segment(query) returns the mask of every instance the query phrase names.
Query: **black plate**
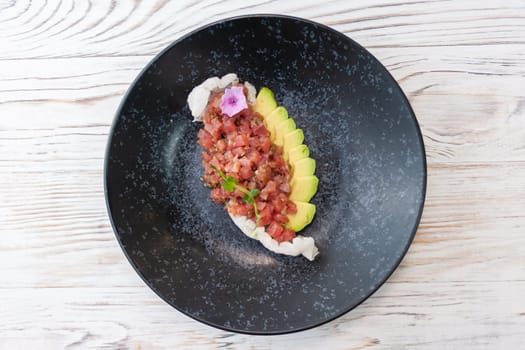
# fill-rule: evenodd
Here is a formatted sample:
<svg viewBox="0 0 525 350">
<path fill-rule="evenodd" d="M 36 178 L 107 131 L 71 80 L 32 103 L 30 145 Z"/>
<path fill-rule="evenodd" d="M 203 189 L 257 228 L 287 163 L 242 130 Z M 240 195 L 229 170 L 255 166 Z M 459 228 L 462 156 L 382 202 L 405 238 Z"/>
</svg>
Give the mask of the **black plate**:
<svg viewBox="0 0 525 350">
<path fill-rule="evenodd" d="M 105 186 L 108 211 L 117 237 L 127 257 L 140 276 L 161 298 L 180 311 L 204 323 L 227 330 L 255 334 L 276 334 L 308 329 L 333 319 L 352 309 L 373 293 L 397 267 L 413 239 L 423 207 L 426 183 L 426 163 L 423 143 L 416 119 L 404 94 L 386 69 L 366 50 L 346 36 L 323 25 L 297 18 L 278 16 L 248 16 L 229 19 L 203 27 L 178 40 L 156 57 L 143 71 L 130 88 L 116 115 L 106 154 Z M 237 229 L 223 209 L 212 201 L 199 179 L 202 174 L 200 148 L 197 144 L 198 123 L 193 123 L 185 99 L 192 88 L 210 76 L 219 76 L 233 71 L 257 87 L 268 86 L 275 92 L 277 101 L 286 107 L 304 132 L 311 154 L 317 161 L 316 175 L 320 178 L 319 190 L 313 201 L 318 207 L 315 221 L 301 233 L 315 238 L 320 251 L 320 258 L 312 263 L 302 257 L 288 257 L 271 253 Z"/>
</svg>

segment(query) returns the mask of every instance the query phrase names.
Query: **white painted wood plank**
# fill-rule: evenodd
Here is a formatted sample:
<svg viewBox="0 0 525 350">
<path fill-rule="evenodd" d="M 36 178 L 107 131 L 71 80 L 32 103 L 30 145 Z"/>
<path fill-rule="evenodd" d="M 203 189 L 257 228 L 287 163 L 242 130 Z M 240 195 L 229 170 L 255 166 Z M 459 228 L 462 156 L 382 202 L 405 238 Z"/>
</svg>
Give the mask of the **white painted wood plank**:
<svg viewBox="0 0 525 350">
<path fill-rule="evenodd" d="M 11 48 L 0 53 L 0 59 L 13 59 L 43 57 L 64 57 L 150 55 L 156 53 L 176 38 L 206 23 L 232 16 L 254 13 L 280 13 L 306 17 L 334 27 L 369 47 L 436 47 L 485 45 L 523 45 L 525 3 L 519 0 L 508 0 L 495 4 L 470 0 L 448 1 L 394 1 L 380 0 L 347 2 L 343 0 L 319 2 L 315 0 L 269 1 L 244 0 L 220 1 L 144 1 L 134 2 L 130 0 L 114 2 L 99 1 L 57 0 L 47 3 L 42 0 L 18 0 L 17 5 L 2 11 L 0 22 L 0 47 Z"/>
<path fill-rule="evenodd" d="M 247 349 L 286 349 L 291 347 L 315 349 L 328 348 L 334 349 L 363 348 L 390 349 L 404 348 L 409 349 L 460 348 L 464 349 L 517 348 L 525 341 L 523 330 L 525 307 L 514 304 L 525 292 L 525 281 L 515 282 L 512 289 L 505 282 L 475 283 L 388 283 L 378 293 L 352 312 L 326 325 L 296 334 L 267 337 L 242 335 L 225 332 L 203 325 L 173 310 L 146 288 L 49 288 L 0 290 L 3 303 L 20 305 L 17 309 L 10 308 L 3 315 L 4 322 L 0 325 L 0 348 L 19 348 L 146 349 Z"/>
</svg>

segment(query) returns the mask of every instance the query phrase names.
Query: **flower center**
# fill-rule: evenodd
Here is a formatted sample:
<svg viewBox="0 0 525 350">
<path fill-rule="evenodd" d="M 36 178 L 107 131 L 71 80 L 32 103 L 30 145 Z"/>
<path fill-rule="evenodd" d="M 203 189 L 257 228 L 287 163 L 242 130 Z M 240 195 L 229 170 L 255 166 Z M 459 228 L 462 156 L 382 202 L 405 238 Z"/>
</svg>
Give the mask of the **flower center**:
<svg viewBox="0 0 525 350">
<path fill-rule="evenodd" d="M 236 97 L 235 96 L 231 96 L 229 99 L 228 103 L 232 106 L 236 106 L 235 105 L 237 102 L 238 101 Z"/>
</svg>

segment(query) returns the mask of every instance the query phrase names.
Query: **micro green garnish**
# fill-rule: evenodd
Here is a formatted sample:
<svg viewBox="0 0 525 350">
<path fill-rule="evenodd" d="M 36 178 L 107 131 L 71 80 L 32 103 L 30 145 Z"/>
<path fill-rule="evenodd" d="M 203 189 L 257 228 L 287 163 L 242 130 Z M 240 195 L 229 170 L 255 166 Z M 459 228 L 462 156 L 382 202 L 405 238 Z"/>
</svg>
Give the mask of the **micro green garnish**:
<svg viewBox="0 0 525 350">
<path fill-rule="evenodd" d="M 227 192 L 233 192 L 236 188 L 240 191 L 245 194 L 242 199 L 247 203 L 253 205 L 255 215 L 257 220 L 256 223 L 258 224 L 261 218 L 256 204 L 255 197 L 259 195 L 261 191 L 258 189 L 249 190 L 243 186 L 238 184 L 237 180 L 231 176 L 228 176 L 223 172 L 221 170 L 210 164 L 211 168 L 217 172 L 224 181 L 221 185 Z"/>
</svg>

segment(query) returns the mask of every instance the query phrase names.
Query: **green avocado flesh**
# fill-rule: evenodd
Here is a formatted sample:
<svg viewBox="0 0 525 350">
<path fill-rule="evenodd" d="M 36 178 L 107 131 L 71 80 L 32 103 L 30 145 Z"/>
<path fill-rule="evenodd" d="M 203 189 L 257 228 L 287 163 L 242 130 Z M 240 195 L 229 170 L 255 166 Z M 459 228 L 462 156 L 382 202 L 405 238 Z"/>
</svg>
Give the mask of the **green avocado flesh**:
<svg viewBox="0 0 525 350">
<path fill-rule="evenodd" d="M 291 177 L 290 182 L 291 190 L 289 199 L 295 203 L 297 208 L 297 213 L 288 215 L 289 222 L 285 226 L 297 232 L 312 222 L 316 212 L 316 206 L 309 202 L 317 191 L 319 180 L 315 175 L 316 163 L 314 159 L 309 157 L 310 151 L 307 145 L 303 144 L 304 140 L 304 133 L 302 129 L 297 129 L 295 119 L 289 118 L 287 109 L 282 106 L 278 106 L 273 93 L 270 89 L 263 87 L 259 92 L 256 98 L 255 111 L 259 113 L 263 117 L 264 123 L 270 134 L 270 138 L 275 145 L 282 147 L 284 159 L 287 161 L 291 171 Z"/>
<path fill-rule="evenodd" d="M 314 204 L 305 202 L 297 202 L 296 200 L 295 204 L 297 208 L 297 213 L 288 215 L 289 222 L 285 226 L 297 232 L 301 230 L 306 226 L 311 223 L 315 215 L 316 211 L 316 207 Z"/>
<path fill-rule="evenodd" d="M 256 98 L 255 108 L 254 106 L 255 111 L 265 117 L 271 113 L 276 107 L 277 109 L 277 104 L 274 95 L 272 91 L 266 87 L 262 87 Z"/>
<path fill-rule="evenodd" d="M 309 149 L 306 145 L 302 144 L 297 146 L 296 146 L 291 149 L 288 150 L 288 159 L 289 164 L 292 164 L 304 158 L 309 157 L 310 151 L 309 153 Z"/>
<path fill-rule="evenodd" d="M 283 146 L 284 142 L 284 136 L 289 133 L 295 130 L 296 130 L 296 126 L 295 122 L 293 118 L 288 118 L 275 126 L 275 140 L 273 140 L 275 144 L 279 146 Z"/>
<path fill-rule="evenodd" d="M 288 120 L 288 113 L 287 111 L 284 107 L 280 106 L 275 109 L 264 119 L 266 128 L 270 131 L 270 136 L 273 142 L 275 143 L 276 135 L 276 126 L 282 122 Z"/>
<path fill-rule="evenodd" d="M 315 160 L 309 157 L 307 157 L 292 163 L 291 161 L 290 163 L 292 168 L 293 174 L 292 178 L 314 175 L 316 166 L 316 164 Z"/>
<path fill-rule="evenodd" d="M 290 132 L 284 136 L 283 154 L 286 160 L 287 158 L 288 160 L 288 150 L 303 143 L 304 139 L 304 134 L 302 130 L 303 129 L 297 129 L 291 132 Z"/>
<path fill-rule="evenodd" d="M 319 180 L 315 175 L 308 175 L 310 176 L 297 177 L 293 177 L 291 183 L 291 190 L 289 198 L 293 201 L 309 202 L 310 200 L 315 194 L 317 192 Z"/>
</svg>

